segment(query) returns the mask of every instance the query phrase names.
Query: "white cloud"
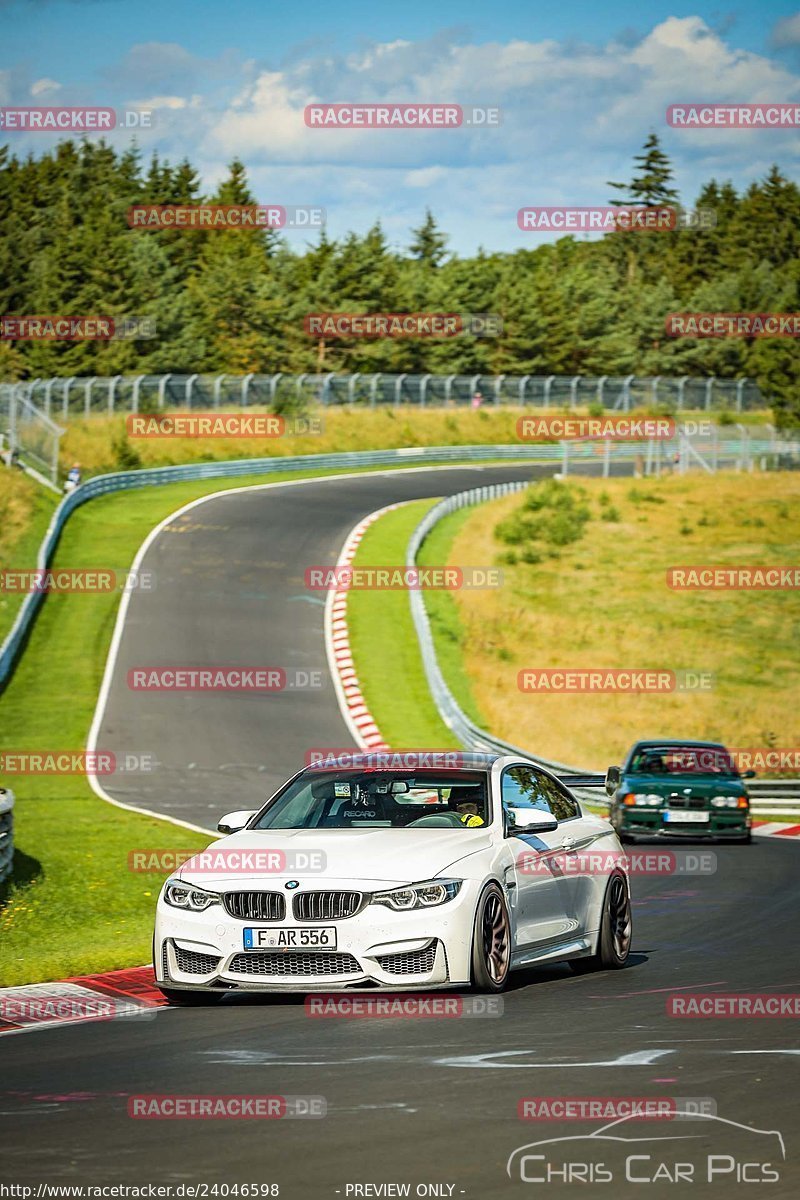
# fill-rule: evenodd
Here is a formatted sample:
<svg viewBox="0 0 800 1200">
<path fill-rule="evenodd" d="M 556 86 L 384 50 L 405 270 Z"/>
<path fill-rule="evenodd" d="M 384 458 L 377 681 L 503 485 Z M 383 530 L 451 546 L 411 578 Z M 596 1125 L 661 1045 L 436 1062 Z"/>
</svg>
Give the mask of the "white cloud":
<svg viewBox="0 0 800 1200">
<path fill-rule="evenodd" d="M 60 90 L 62 85 L 56 81 L 48 78 L 43 78 L 34 82 L 30 88 L 30 94 L 35 97 L 41 96 L 51 92 L 55 92 Z"/>
<path fill-rule="evenodd" d="M 60 103 L 108 103 L 160 110 L 153 130 L 136 132 L 143 151 L 155 148 L 175 161 L 186 156 L 199 168 L 206 188 L 216 186 L 234 155 L 245 161 L 256 194 L 264 201 L 326 206 L 331 230 L 364 229 L 380 216 L 393 239 L 405 244 L 407 230 L 429 205 L 462 250 L 536 244 L 516 229 L 516 208 L 528 204 L 598 204 L 609 200 L 608 179 L 629 177 L 632 159 L 652 128 L 656 130 L 673 162 L 678 186 L 688 203 L 711 175 L 732 179 L 740 189 L 775 161 L 790 170 L 800 150 L 799 131 L 677 130 L 665 126 L 666 107 L 673 102 L 789 101 L 800 97 L 800 78 L 781 58 L 740 50 L 697 16 L 665 19 L 641 36 L 627 35 L 603 44 L 522 40 L 473 44 L 449 30 L 417 43 L 402 39 L 368 45 L 340 56 L 316 44 L 278 65 L 265 66 L 233 50 L 202 59 L 176 43 L 141 43 L 103 73 L 103 90 L 61 89 Z M 307 103 L 338 101 L 448 102 L 501 107 L 501 125 L 436 131 L 307 129 L 302 116 Z M 787 46 L 800 39 L 800 16 L 777 23 L 772 44 Z M 8 98 L 24 104 L 22 82 L 0 74 Z"/>
</svg>

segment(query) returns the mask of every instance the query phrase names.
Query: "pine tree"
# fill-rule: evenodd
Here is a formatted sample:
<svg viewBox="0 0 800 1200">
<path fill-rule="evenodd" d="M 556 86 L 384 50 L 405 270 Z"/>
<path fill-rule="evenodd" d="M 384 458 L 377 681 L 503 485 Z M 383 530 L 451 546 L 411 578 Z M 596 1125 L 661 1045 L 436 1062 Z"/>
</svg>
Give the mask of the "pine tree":
<svg viewBox="0 0 800 1200">
<path fill-rule="evenodd" d="M 629 183 L 608 182 L 608 186 L 625 194 L 625 198 L 611 199 L 613 205 L 634 205 L 658 206 L 672 204 L 678 200 L 678 193 L 670 186 L 673 176 L 671 164 L 661 147 L 658 135 L 653 131 L 646 140 L 642 153 L 633 158 L 638 170 Z"/>
<path fill-rule="evenodd" d="M 426 209 L 425 220 L 420 226 L 412 230 L 412 240 L 409 250 L 412 259 L 433 269 L 439 268 L 446 254 L 447 236 L 439 231 L 437 224 L 430 210 Z"/>
</svg>

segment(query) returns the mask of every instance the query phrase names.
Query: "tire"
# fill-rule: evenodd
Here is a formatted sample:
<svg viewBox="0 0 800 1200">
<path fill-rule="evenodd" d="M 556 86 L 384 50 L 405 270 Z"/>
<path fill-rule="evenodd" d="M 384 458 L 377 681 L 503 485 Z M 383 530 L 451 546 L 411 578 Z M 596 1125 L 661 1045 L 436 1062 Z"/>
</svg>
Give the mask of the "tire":
<svg viewBox="0 0 800 1200">
<path fill-rule="evenodd" d="M 610 878 L 604 897 L 597 951 L 593 955 L 570 961 L 570 967 L 577 975 L 597 971 L 623 968 L 627 961 L 630 949 L 632 924 L 629 886 L 626 877 L 616 872 Z"/>
<path fill-rule="evenodd" d="M 184 990 L 168 988 L 159 984 L 158 987 L 168 1004 L 174 1006 L 186 1007 L 207 1006 L 215 1004 L 220 1000 L 222 994 L 214 992 Z"/>
<path fill-rule="evenodd" d="M 497 993 L 504 991 L 508 980 L 511 952 L 511 926 L 505 899 L 500 886 L 493 882 L 482 893 L 477 906 L 473 934 L 471 980 L 473 989 L 480 992 Z"/>
</svg>

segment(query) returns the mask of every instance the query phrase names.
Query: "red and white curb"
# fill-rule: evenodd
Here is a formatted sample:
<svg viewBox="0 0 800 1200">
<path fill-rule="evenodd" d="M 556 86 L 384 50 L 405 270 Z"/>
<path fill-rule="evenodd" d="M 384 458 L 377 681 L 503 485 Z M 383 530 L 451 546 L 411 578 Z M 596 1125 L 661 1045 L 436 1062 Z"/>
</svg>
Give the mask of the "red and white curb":
<svg viewBox="0 0 800 1200">
<path fill-rule="evenodd" d="M 0 1036 L 87 1022 L 117 1019 L 131 1019 L 153 1016 L 155 1009 L 164 1005 L 165 999 L 155 984 L 152 965 L 50 982 L 0 989 Z"/>
<path fill-rule="evenodd" d="M 752 832 L 754 836 L 779 837 L 796 837 L 800 836 L 800 824 L 794 823 L 793 824 L 782 822 L 760 821 L 753 820 Z"/>
<path fill-rule="evenodd" d="M 359 749 L 378 751 L 389 749 L 363 697 L 355 667 L 350 645 L 347 623 L 347 604 L 349 592 L 345 589 L 330 590 L 327 598 L 325 616 L 325 639 L 329 666 L 343 718 Z M 403 502 L 389 505 L 372 513 L 357 524 L 348 535 L 336 564 L 337 568 L 351 564 L 367 529 L 382 516 L 403 506 Z"/>
</svg>

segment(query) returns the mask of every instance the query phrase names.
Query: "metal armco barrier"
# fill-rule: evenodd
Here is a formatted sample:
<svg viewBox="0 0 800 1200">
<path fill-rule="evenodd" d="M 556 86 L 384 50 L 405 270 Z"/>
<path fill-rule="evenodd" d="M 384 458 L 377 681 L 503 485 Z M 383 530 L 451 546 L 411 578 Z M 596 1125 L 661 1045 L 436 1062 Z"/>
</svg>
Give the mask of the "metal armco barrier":
<svg viewBox="0 0 800 1200">
<path fill-rule="evenodd" d="M 446 682 L 438 662 L 429 620 L 421 590 L 409 590 L 409 600 L 429 689 L 442 720 L 455 735 L 465 750 L 520 755 L 536 762 L 558 775 L 583 802 L 606 806 L 609 802 L 604 791 L 604 776 L 545 758 L 496 737 L 474 724 L 461 709 Z M 473 489 L 448 497 L 431 508 L 413 532 L 407 548 L 406 566 L 413 569 L 425 539 L 441 520 L 455 511 L 523 490 L 529 486 L 528 480 Z M 768 794 L 772 799 L 752 797 L 751 810 L 758 814 L 774 812 L 779 808 L 800 807 L 800 779 L 783 782 L 763 781 L 753 791 Z"/>
<path fill-rule="evenodd" d="M 232 478 L 255 474 L 281 474 L 307 470 L 360 469 L 371 466 L 400 466 L 412 464 L 487 461 L 561 462 L 562 452 L 558 444 L 521 446 L 473 446 L 417 447 L 397 449 L 208 462 L 112 473 L 93 477 L 65 497 L 54 514 L 37 556 L 37 569 L 49 567 L 59 537 L 71 513 L 81 505 L 94 498 L 120 491 L 169 484 L 174 482 Z M 45 593 L 35 592 L 27 595 L 11 630 L 0 648 L 0 691 L 6 685 Z M 628 461 L 633 453 L 630 446 L 622 446 L 620 457 Z"/>
<path fill-rule="evenodd" d="M 466 749 L 482 752 L 495 752 L 503 754 L 518 754 L 534 759 L 548 769 L 562 775 L 588 775 L 595 781 L 602 783 L 602 777 L 562 763 L 544 759 L 496 737 L 475 725 L 464 713 L 447 685 L 438 662 L 428 616 L 421 590 L 409 590 L 409 596 L 413 620 L 419 642 L 429 688 L 443 721 Z M 460 509 L 524 490 L 529 486 L 528 480 L 467 490 L 446 498 L 429 510 L 412 534 L 407 550 L 406 565 L 410 568 L 417 566 L 417 558 L 423 543 L 431 531 L 443 518 Z"/>
<path fill-rule="evenodd" d="M 13 820 L 14 794 L 10 790 L 0 787 L 0 883 L 9 877 L 12 871 L 14 851 L 13 836 Z"/>
<path fill-rule="evenodd" d="M 123 490 L 216 478 L 224 479 L 253 474 L 280 474 L 306 470 L 361 469 L 372 466 L 401 466 L 413 464 L 495 462 L 505 461 L 551 463 L 566 471 L 567 465 L 582 461 L 599 462 L 594 446 L 589 443 L 574 444 L 567 449 L 567 443 L 546 444 L 415 447 L 396 449 L 207 462 L 112 473 L 93 477 L 70 493 L 57 508 L 38 553 L 37 568 L 44 569 L 50 565 L 58 538 L 70 514 L 82 504 L 96 497 Z M 0 691 L 5 686 L 44 595 L 36 591 L 27 596 L 11 630 L 0 648 Z M 635 443 L 615 443 L 608 447 L 604 456 L 605 462 L 636 462 L 642 453 Z"/>
</svg>

